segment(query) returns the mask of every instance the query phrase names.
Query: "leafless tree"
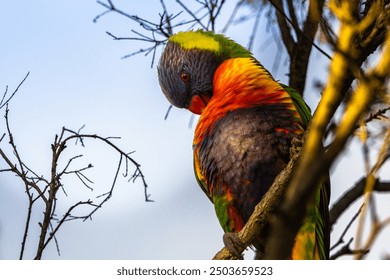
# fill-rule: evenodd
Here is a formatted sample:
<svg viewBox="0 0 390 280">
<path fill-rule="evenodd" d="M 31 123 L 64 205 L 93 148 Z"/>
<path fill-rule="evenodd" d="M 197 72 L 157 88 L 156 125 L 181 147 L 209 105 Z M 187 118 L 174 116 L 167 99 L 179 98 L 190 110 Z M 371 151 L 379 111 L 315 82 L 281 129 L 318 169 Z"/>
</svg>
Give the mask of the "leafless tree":
<svg viewBox="0 0 390 280">
<path fill-rule="evenodd" d="M 102 208 L 112 196 L 120 175 L 130 181 L 141 180 L 144 188 L 145 200 L 152 201 L 147 191 L 147 184 L 143 173 L 140 168 L 140 164 L 131 157 L 132 152 L 125 152 L 115 143 L 120 137 L 103 137 L 96 134 L 88 134 L 82 133 L 83 127 L 77 131 L 63 127 L 58 135 L 56 134 L 50 148 L 51 152 L 51 162 L 49 176 L 40 175 L 31 167 L 27 165 L 22 155 L 17 148 L 17 139 L 14 138 L 10 124 L 10 113 L 9 104 L 14 95 L 18 92 L 29 74 L 28 73 L 22 81 L 13 92 L 9 94 L 7 86 L 0 104 L 0 109 L 5 109 L 5 130 L 0 139 L 0 157 L 3 161 L 0 173 L 13 173 L 21 182 L 28 200 L 28 205 L 24 230 L 20 251 L 19 258 L 24 259 L 27 244 L 33 237 L 29 236 L 30 230 L 33 226 L 32 221 L 32 214 L 43 208 L 43 215 L 39 223 L 39 230 L 38 243 L 34 259 L 41 259 L 47 245 L 54 241 L 59 255 L 60 249 L 56 235 L 64 223 L 75 220 L 81 220 L 85 221 L 91 219 L 94 213 Z M 81 167 L 74 167 L 79 159 L 83 157 L 82 153 L 69 156 L 64 151 L 72 150 L 71 145 L 77 144 L 87 148 L 86 141 L 91 140 L 102 143 L 106 148 L 111 150 L 118 155 L 118 163 L 112 175 L 107 171 L 108 176 L 114 176 L 112 182 L 103 193 L 97 194 L 93 187 L 93 181 L 86 173 L 95 166 L 91 163 Z M 79 180 L 81 185 L 91 191 L 91 197 L 71 204 L 66 211 L 61 212 L 56 205 L 68 199 L 68 192 L 71 187 L 64 183 L 65 179 L 73 175 Z M 67 162 L 63 167 L 61 162 Z"/>
</svg>

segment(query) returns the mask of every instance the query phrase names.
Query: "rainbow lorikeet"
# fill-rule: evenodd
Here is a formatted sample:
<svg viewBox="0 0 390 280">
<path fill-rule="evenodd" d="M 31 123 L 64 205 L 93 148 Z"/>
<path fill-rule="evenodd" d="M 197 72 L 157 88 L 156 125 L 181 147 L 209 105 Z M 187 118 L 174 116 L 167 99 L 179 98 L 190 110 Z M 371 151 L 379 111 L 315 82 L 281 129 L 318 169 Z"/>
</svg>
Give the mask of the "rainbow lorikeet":
<svg viewBox="0 0 390 280">
<path fill-rule="evenodd" d="M 289 149 L 293 138 L 302 135 L 311 117 L 310 110 L 299 94 L 289 87 L 274 80 L 272 76 L 248 50 L 223 35 L 199 30 L 178 33 L 170 37 L 161 57 L 158 67 L 159 82 L 163 92 L 172 105 L 181 108 L 186 108 L 200 117 L 195 130 L 193 145 L 195 174 L 199 184 L 214 205 L 216 213 L 223 230 L 227 233 L 240 231 L 276 177 L 284 168 L 289 160 Z M 329 254 L 328 198 L 329 188 L 322 184 L 309 204 L 305 220 L 295 239 L 295 244 L 291 253 L 291 259 L 327 259 Z M 254 241 L 254 246 L 259 250 L 264 250 L 264 243 Z"/>
</svg>

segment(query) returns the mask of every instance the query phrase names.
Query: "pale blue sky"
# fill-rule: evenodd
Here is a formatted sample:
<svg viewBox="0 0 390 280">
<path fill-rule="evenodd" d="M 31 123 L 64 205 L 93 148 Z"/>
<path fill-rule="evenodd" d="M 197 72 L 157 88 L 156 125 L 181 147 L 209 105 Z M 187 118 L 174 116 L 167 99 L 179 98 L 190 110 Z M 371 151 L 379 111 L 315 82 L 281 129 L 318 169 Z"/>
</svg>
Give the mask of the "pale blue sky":
<svg viewBox="0 0 390 280">
<path fill-rule="evenodd" d="M 25 162 L 39 174 L 48 175 L 50 171 L 50 144 L 63 126 L 76 130 L 85 125 L 83 132 L 123 138 L 115 143 L 126 151 L 137 151 L 132 155 L 142 166 L 154 204 L 144 202 L 142 182 L 128 183 L 126 179 L 119 180 L 112 199 L 87 222 L 77 221 L 66 223 L 57 235 L 62 256 L 58 255 L 53 242 L 43 254 L 43 259 L 210 259 L 222 246 L 222 234 L 211 204 L 198 187 L 193 176 L 191 146 L 194 127 L 188 129 L 191 113 L 173 108 L 166 122 L 164 116 L 169 105 L 159 88 L 155 67 L 150 69 L 150 57 L 138 56 L 122 60 L 122 56 L 137 50 L 144 45 L 127 41 L 114 41 L 104 33 L 109 31 L 119 36 L 130 36 L 130 30 L 139 27 L 126 19 L 112 13 L 93 23 L 93 18 L 104 10 L 95 1 L 61 0 L 43 0 L 37 1 L 15 0 L 3 1 L 0 13 L 0 28 L 2 40 L 0 48 L 0 92 L 4 92 L 7 84 L 12 92 L 29 70 L 30 76 L 10 104 L 10 123 L 18 149 Z M 68 196 L 60 195 L 66 202 L 59 202 L 58 207 L 63 210 L 73 202 L 100 194 L 109 188 L 115 171 L 118 158 L 111 150 L 88 140 L 86 148 L 70 145 L 61 163 L 66 165 L 67 157 L 83 153 L 84 157 L 75 165 L 80 167 L 91 162 L 96 166 L 86 174 L 94 181 L 95 192 L 91 193 L 73 176 L 64 181 Z M 0 180 L 0 259 L 18 259 L 26 212 L 27 202 L 22 184 L 12 176 L 1 175 Z M 149 1 L 114 1 L 117 5 L 132 14 L 137 14 L 156 21 L 161 10 L 159 0 Z M 276 55 L 276 45 L 264 46 L 271 34 L 259 34 L 253 51 L 266 67 L 271 68 Z M 251 27 L 234 27 L 227 33 L 230 37 L 245 45 L 251 31 Z M 309 76 L 323 75 L 327 67 L 317 64 L 323 61 L 318 53 L 314 52 L 315 57 Z M 37 239 L 37 229 L 30 232 L 26 258 L 33 258 Z M 342 188 L 350 185 L 358 178 L 346 175 L 344 168 L 344 173 L 334 174 L 338 183 Z M 278 72 L 273 74 L 279 80 L 286 81 L 286 70 L 279 66 Z M 359 162 L 360 157 L 351 152 L 346 155 L 348 161 Z M 312 94 L 308 102 L 313 108 L 316 104 L 318 96 Z M 41 208 L 34 211 L 34 225 L 41 217 Z M 340 194 L 344 189 L 335 189 L 332 194 Z M 227 4 L 225 17 L 233 7 Z M 362 167 L 355 167 L 351 172 L 358 173 Z M 0 118 L 0 127 L 4 130 L 4 120 Z M 265 26 L 265 18 L 261 23 Z"/>
</svg>

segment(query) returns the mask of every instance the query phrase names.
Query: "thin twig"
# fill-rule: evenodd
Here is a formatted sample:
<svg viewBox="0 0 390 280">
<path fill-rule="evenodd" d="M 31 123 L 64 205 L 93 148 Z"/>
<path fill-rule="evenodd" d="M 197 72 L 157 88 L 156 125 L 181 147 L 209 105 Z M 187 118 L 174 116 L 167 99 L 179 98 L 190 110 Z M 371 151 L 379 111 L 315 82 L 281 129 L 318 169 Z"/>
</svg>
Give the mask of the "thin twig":
<svg viewBox="0 0 390 280">
<path fill-rule="evenodd" d="M 28 72 L 23 79 L 19 84 L 11 95 L 4 101 L 4 100 L 6 97 L 8 90 L 8 85 L 6 88 L 5 93 L 4 93 L 2 98 L 0 102 L 0 109 L 1 109 L 5 106 L 7 106 L 9 102 L 15 95 L 19 90 L 28 77 L 30 73 L 31 72 Z"/>
<path fill-rule="evenodd" d="M 350 247 L 351 244 L 353 240 L 353 238 L 351 238 L 344 246 L 337 251 L 334 255 L 330 256 L 330 260 L 334 260 L 342 256 L 347 255 L 356 255 L 360 254 L 364 255 L 370 252 L 368 251 L 370 250 L 359 249 L 361 250 L 352 250 Z"/>
<path fill-rule="evenodd" d="M 338 240 L 330 249 L 330 251 L 335 249 L 339 245 L 344 243 L 344 238 L 347 232 L 353 223 L 357 218 L 358 216 L 361 212 L 362 208 L 364 205 L 362 205 L 358 210 L 357 212 L 352 218 L 349 222 L 340 236 Z"/>
</svg>

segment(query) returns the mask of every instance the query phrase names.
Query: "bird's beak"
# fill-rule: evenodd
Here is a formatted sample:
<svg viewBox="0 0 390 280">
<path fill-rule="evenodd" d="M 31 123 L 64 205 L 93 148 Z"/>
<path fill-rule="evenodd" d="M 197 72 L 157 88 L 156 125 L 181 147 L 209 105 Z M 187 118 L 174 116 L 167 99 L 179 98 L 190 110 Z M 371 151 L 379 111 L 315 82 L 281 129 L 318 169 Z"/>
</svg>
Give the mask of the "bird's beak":
<svg viewBox="0 0 390 280">
<path fill-rule="evenodd" d="M 193 96 L 192 96 L 190 104 L 188 108 L 192 113 L 200 115 L 204 109 L 207 105 L 211 98 L 211 96 L 207 94 L 203 93 L 205 94 L 197 94 Z"/>
</svg>

